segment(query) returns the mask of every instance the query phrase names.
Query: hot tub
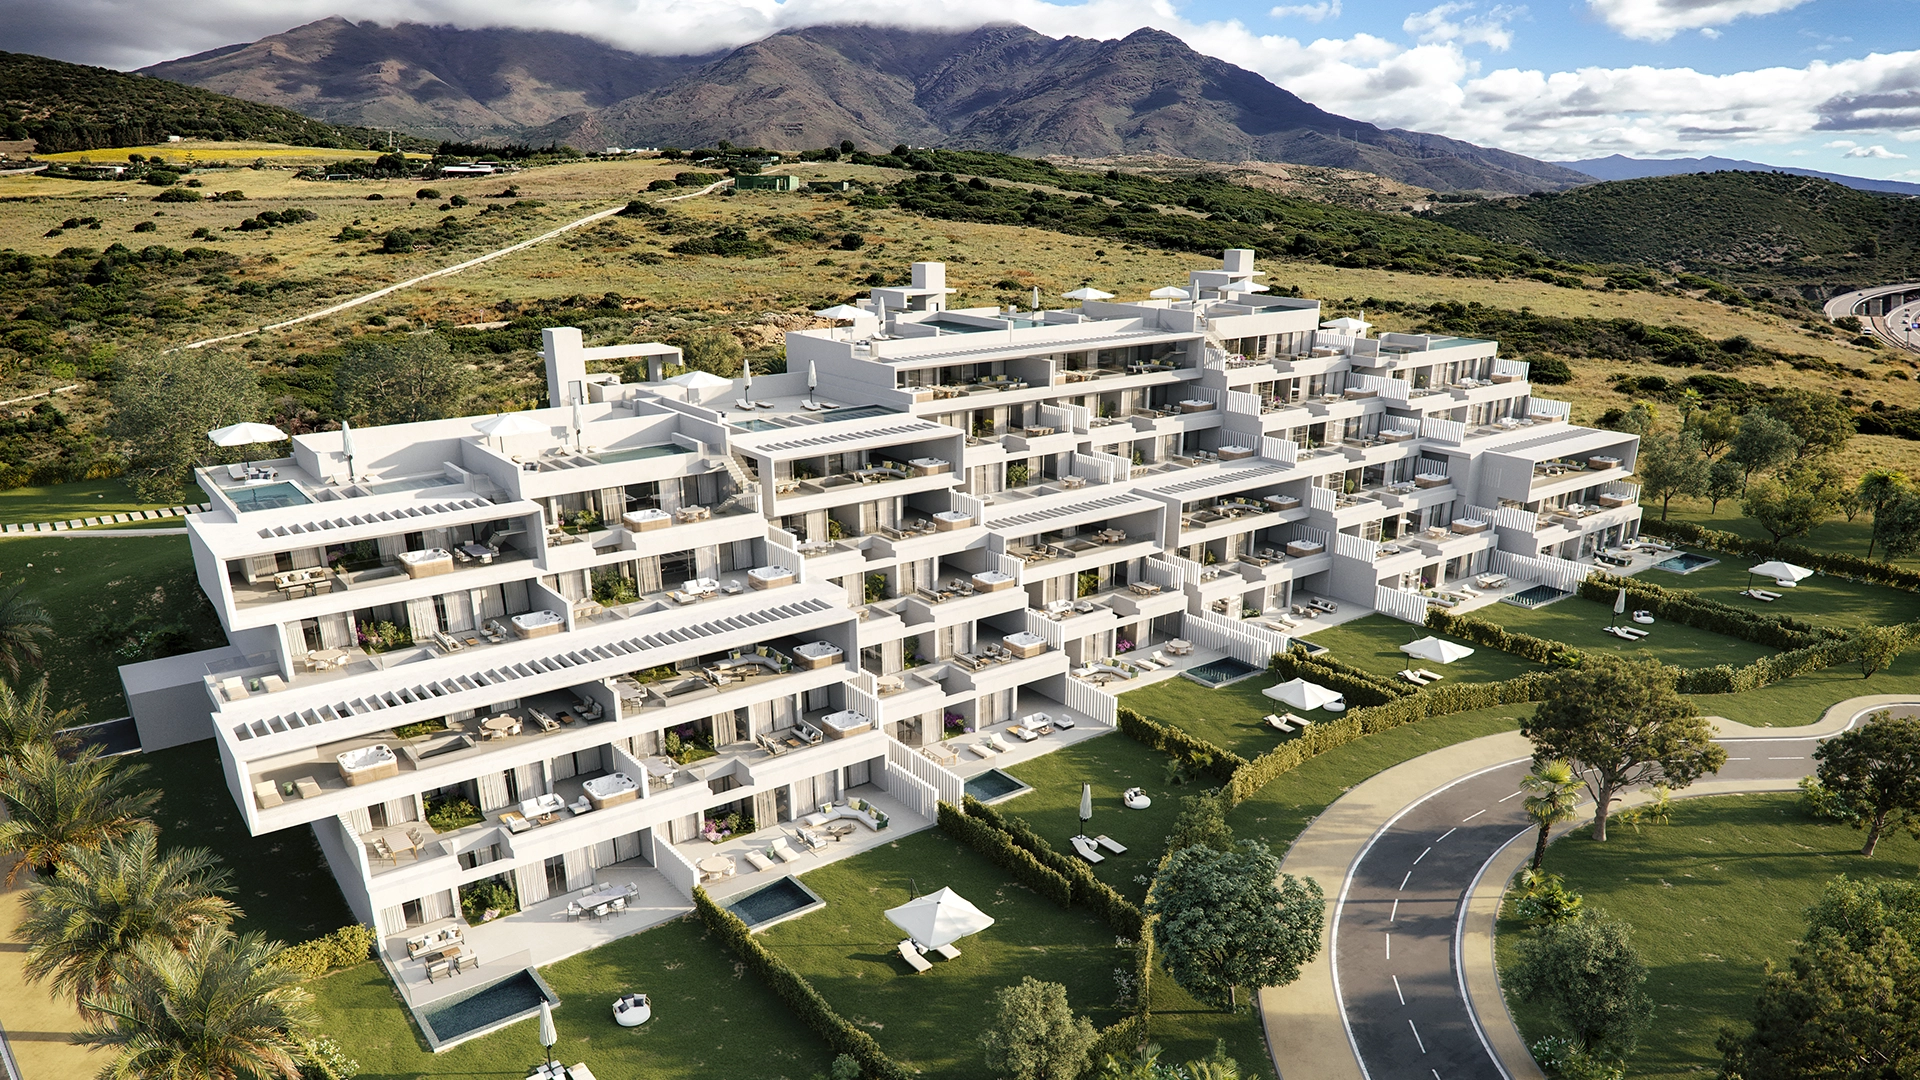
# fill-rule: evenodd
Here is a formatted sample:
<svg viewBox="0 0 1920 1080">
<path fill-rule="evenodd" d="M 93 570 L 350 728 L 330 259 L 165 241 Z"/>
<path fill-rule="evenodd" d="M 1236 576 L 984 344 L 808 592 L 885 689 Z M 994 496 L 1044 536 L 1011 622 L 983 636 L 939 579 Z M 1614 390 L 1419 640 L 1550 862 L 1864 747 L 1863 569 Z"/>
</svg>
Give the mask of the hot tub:
<svg viewBox="0 0 1920 1080">
<path fill-rule="evenodd" d="M 796 659 L 796 666 L 803 670 L 815 670 L 830 666 L 840 661 L 844 654 L 839 647 L 824 641 L 812 641 L 800 644 L 793 649 Z"/>
<path fill-rule="evenodd" d="M 949 510 L 937 512 L 932 515 L 935 522 L 936 531 L 955 531 L 971 527 L 973 523 L 973 516 L 962 512 Z"/>
<path fill-rule="evenodd" d="M 450 550 L 443 548 L 431 548 L 422 550 L 402 552 L 397 556 L 397 560 L 410 578 L 419 578 L 441 574 L 449 573 L 455 568 Z"/>
<path fill-rule="evenodd" d="M 585 795 L 596 810 L 637 799 L 639 794 L 637 782 L 623 773 L 613 773 L 584 781 L 582 786 Z"/>
<path fill-rule="evenodd" d="M 622 523 L 631 531 L 642 532 L 665 528 L 672 524 L 672 517 L 664 511 L 656 508 L 647 508 L 626 513 L 622 517 Z"/>
<path fill-rule="evenodd" d="M 853 710 L 843 710 L 825 715 L 821 720 L 821 728 L 828 739 L 842 739 L 872 729 L 872 720 L 864 714 Z"/>
<path fill-rule="evenodd" d="M 998 591 L 1013 587 L 1016 583 L 1014 576 L 995 570 L 990 570 L 972 575 L 973 584 L 978 590 L 988 592 Z"/>
<path fill-rule="evenodd" d="M 1017 657 L 1026 658 L 1036 656 L 1045 651 L 1046 645 L 1045 639 L 1038 635 L 1027 631 L 1020 631 L 1006 636 L 1003 640 L 1005 647 Z"/>
<path fill-rule="evenodd" d="M 762 590 L 794 584 L 795 580 L 794 570 L 779 566 L 767 566 L 752 569 L 747 572 L 749 583 L 753 589 Z"/>
<path fill-rule="evenodd" d="M 511 620 L 517 634 L 523 638 L 534 638 L 559 633 L 564 627 L 564 617 L 558 613 L 550 610 L 540 610 L 513 616 Z"/>
<path fill-rule="evenodd" d="M 397 757 L 392 749 L 385 744 L 376 744 L 342 753 L 337 756 L 338 768 L 341 777 L 350 786 L 361 785 L 397 775 L 399 770 Z"/>
</svg>

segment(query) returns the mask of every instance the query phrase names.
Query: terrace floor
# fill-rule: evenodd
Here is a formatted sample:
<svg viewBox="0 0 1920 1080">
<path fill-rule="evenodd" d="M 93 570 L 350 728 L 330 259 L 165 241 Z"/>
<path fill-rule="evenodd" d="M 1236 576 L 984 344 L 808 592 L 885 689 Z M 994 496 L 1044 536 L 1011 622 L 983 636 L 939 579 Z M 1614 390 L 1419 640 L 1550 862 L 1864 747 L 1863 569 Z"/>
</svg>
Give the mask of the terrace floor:
<svg viewBox="0 0 1920 1080">
<path fill-rule="evenodd" d="M 900 837 L 932 826 L 935 822 L 916 813 L 884 791 L 870 784 L 848 789 L 842 796 L 862 799 L 880 808 L 889 818 L 888 828 L 876 831 L 855 823 L 852 832 L 812 853 L 795 837 L 796 823 L 784 822 L 728 838 L 717 844 L 698 839 L 674 844 L 675 850 L 690 863 L 717 856 L 733 859 L 735 874 L 702 883 L 712 897 L 723 905 L 734 897 L 770 883 L 783 876 L 801 874 L 891 843 Z M 797 862 L 785 863 L 776 859 L 773 869 L 758 872 L 744 857 L 751 851 L 765 852 L 774 840 L 783 837 L 800 856 Z"/>
</svg>

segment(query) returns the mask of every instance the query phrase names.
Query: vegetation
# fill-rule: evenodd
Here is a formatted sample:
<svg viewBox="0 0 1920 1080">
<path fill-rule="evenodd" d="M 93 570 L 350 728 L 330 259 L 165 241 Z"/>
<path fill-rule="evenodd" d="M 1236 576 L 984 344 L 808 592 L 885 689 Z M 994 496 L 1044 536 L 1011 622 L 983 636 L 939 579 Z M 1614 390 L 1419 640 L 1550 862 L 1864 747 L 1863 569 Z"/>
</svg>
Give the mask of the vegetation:
<svg viewBox="0 0 1920 1080">
<path fill-rule="evenodd" d="M 1538 761 L 1520 783 L 1520 789 L 1528 793 L 1523 802 L 1523 810 L 1538 826 L 1538 834 L 1534 853 L 1530 865 L 1532 870 L 1539 871 L 1548 845 L 1551 829 L 1556 825 L 1573 819 L 1582 781 L 1565 760 Z"/>
<path fill-rule="evenodd" d="M 19 852 L 23 858 L 10 868 L 7 878 L 9 886 L 26 867 L 48 874 L 75 850 L 95 849 L 152 825 L 148 819 L 159 792 L 128 787 L 144 771 L 140 766 L 118 767 L 115 760 L 101 757 L 98 747 L 89 746 L 65 755 L 48 743 L 32 744 L 12 757 L 0 782 L 0 807 L 6 811 L 6 820 L 0 822 L 0 851 Z"/>
<path fill-rule="evenodd" d="M 1866 723 L 1826 740 L 1814 753 L 1818 782 L 1834 812 L 1868 833 L 1861 855 L 1872 858 L 1882 834 L 1889 827 L 1904 828 L 1920 838 L 1920 717 L 1896 717 L 1883 710 L 1871 715 Z"/>
<path fill-rule="evenodd" d="M 1623 1060 L 1633 1053 L 1640 1034 L 1653 1019 L 1654 1003 L 1642 987 L 1648 976 L 1646 965 L 1631 942 L 1631 927 L 1589 907 L 1577 918 L 1546 923 L 1519 946 L 1517 961 L 1505 975 L 1505 983 L 1513 994 L 1541 1003 L 1557 1027 L 1586 1055 Z"/>
<path fill-rule="evenodd" d="M 230 355 L 180 352 L 125 359 L 113 383 L 114 435 L 128 449 L 128 481 L 141 497 L 163 501 L 187 487 L 195 464 L 224 455 L 234 461 L 242 448 L 221 448 L 210 445 L 206 433 L 217 428 L 254 419 L 263 411 L 256 372 L 244 361 Z M 255 446 L 243 449 L 262 452 L 268 448 Z"/>
<path fill-rule="evenodd" d="M 1172 851 L 1158 877 L 1147 904 L 1155 947 L 1173 980 L 1201 1002 L 1231 1010 L 1237 1006 L 1237 988 L 1256 989 L 1289 984 L 1299 977 L 1300 967 L 1319 954 L 1325 897 L 1316 881 L 1279 874 L 1279 861 L 1261 841 L 1246 840 L 1227 853 L 1202 845 Z"/>
<path fill-rule="evenodd" d="M 1065 986 L 1024 976 L 1018 984 L 995 990 L 991 1003 L 992 1022 L 981 1038 L 989 1068 L 1011 1080 L 1076 1080 L 1087 1070 L 1098 1035 L 1090 1021 L 1072 1011 Z"/>
<path fill-rule="evenodd" d="M 331 367 L 337 395 L 336 416 L 351 423 L 370 426 L 425 421 L 461 414 L 469 376 L 467 369 L 454 358 L 445 340 L 437 335 L 397 338 L 387 335 L 366 335 L 348 344 Z"/>
</svg>

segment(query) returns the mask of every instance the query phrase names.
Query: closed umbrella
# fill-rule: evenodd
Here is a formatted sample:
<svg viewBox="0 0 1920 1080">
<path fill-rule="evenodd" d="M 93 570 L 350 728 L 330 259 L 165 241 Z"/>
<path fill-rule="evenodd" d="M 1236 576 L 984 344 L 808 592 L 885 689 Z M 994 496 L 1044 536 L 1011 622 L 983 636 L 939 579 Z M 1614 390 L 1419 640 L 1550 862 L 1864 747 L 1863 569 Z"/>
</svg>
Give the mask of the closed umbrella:
<svg viewBox="0 0 1920 1080">
<path fill-rule="evenodd" d="M 252 422 L 245 422 L 216 429 L 207 433 L 209 438 L 215 445 L 223 447 L 237 447 L 284 441 L 289 437 L 280 429 L 272 425 Z M 250 469 L 250 458 L 246 464 Z"/>
<path fill-rule="evenodd" d="M 1626 604 L 1627 594 L 1623 585 L 1618 590 L 1615 603 L 1612 610 L 1615 616 L 1615 622 L 1616 626 L 1618 617 L 1626 611 Z"/>
<path fill-rule="evenodd" d="M 816 363 L 810 360 L 808 364 L 807 375 L 807 387 L 809 392 L 808 396 L 810 401 L 814 398 L 814 392 L 817 388 L 817 372 Z"/>
<path fill-rule="evenodd" d="M 1083 286 L 1077 289 L 1064 293 L 1063 298 L 1083 301 L 1112 299 L 1115 294 L 1110 293 L 1087 286 Z"/>
<path fill-rule="evenodd" d="M 745 400 L 751 402 L 751 393 L 752 377 L 750 359 L 743 359 L 742 393 Z"/>
<path fill-rule="evenodd" d="M 1038 285 L 1035 285 L 1032 290 L 1032 305 L 1034 313 L 1038 315 L 1041 309 L 1041 293 Z"/>
<path fill-rule="evenodd" d="M 557 1042 L 557 1033 L 553 1020 L 549 1002 L 543 997 L 540 1003 L 540 1018 L 538 1036 L 543 1049 L 543 1056 L 547 1059 L 549 1064 L 557 1064 L 552 1061 L 551 1049 Z"/>
<path fill-rule="evenodd" d="M 1149 294 L 1151 298 L 1159 299 L 1182 300 L 1190 299 L 1190 295 L 1187 290 L 1173 286 L 1165 286 L 1154 290 Z"/>
<path fill-rule="evenodd" d="M 950 888 L 941 888 L 938 892 L 912 900 L 906 904 L 885 911 L 886 917 L 926 949 L 939 949 L 961 938 L 978 934 L 996 921 Z"/>
<path fill-rule="evenodd" d="M 1402 646 L 1400 650 L 1414 657 L 1443 664 L 1449 664 L 1472 654 L 1475 650 L 1470 647 L 1437 637 L 1427 636 Z"/>
<path fill-rule="evenodd" d="M 347 461 L 349 482 L 354 478 L 354 469 L 355 447 L 349 422 L 343 421 L 341 426 L 342 446 L 342 451 Z"/>
<path fill-rule="evenodd" d="M 1086 833 L 1093 812 L 1091 787 L 1090 783 L 1083 783 L 1083 790 L 1080 805 L 1080 818 L 1082 826 L 1082 836 Z"/>
<path fill-rule="evenodd" d="M 577 450 L 581 447 L 584 422 L 582 403 L 577 400 L 572 403 L 572 427 L 574 432 Z"/>
</svg>

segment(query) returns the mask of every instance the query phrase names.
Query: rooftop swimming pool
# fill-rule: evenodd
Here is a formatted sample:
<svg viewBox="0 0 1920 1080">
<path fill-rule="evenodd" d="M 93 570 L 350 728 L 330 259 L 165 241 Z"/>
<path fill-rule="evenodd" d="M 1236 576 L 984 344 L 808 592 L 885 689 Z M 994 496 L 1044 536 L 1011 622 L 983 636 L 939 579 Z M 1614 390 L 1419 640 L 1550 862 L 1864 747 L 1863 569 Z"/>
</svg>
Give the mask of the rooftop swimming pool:
<svg viewBox="0 0 1920 1080">
<path fill-rule="evenodd" d="M 1225 657 L 1185 670 L 1182 675 L 1211 688 L 1218 688 L 1258 673 L 1263 669 L 1230 657 Z"/>
<path fill-rule="evenodd" d="M 732 422 L 729 426 L 737 430 L 749 432 L 758 432 L 780 430 L 785 426 L 764 420 L 756 418 L 747 420 Z"/>
<path fill-rule="evenodd" d="M 373 483 L 363 483 L 363 487 L 372 494 L 383 494 L 419 490 L 431 487 L 451 485 L 456 482 L 441 475 L 398 479 Z"/>
<path fill-rule="evenodd" d="M 585 455 L 598 463 L 603 464 L 631 461 L 679 455 L 691 453 L 690 449 L 676 445 L 668 444 L 603 451 Z"/>
<path fill-rule="evenodd" d="M 964 782 L 964 793 L 983 803 L 994 803 L 1031 790 L 1030 786 L 995 767 L 968 779 Z"/>
<path fill-rule="evenodd" d="M 895 410 L 875 404 L 848 406 L 824 410 L 821 419 L 836 421 L 866 418 L 893 414 Z"/>
<path fill-rule="evenodd" d="M 226 489 L 225 494 L 231 499 L 238 510 L 244 512 L 310 504 L 312 500 L 297 486 L 288 481 L 269 484 Z"/>
<path fill-rule="evenodd" d="M 786 876 L 766 886 L 738 896 L 726 905 L 726 909 L 736 915 L 752 930 L 762 929 L 775 923 L 799 916 L 825 906 L 825 902 L 795 878 Z"/>
<path fill-rule="evenodd" d="M 1664 560 L 1654 564 L 1655 568 L 1683 575 L 1708 566 L 1717 564 L 1719 560 L 1697 553 L 1679 552 Z"/>
</svg>

